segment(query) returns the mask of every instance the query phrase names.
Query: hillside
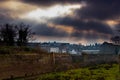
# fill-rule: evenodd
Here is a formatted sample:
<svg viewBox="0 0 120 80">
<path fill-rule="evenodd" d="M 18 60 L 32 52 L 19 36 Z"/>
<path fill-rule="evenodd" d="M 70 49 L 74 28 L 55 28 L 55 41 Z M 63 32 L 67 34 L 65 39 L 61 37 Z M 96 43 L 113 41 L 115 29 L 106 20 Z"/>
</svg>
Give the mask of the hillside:
<svg viewBox="0 0 120 80">
<path fill-rule="evenodd" d="M 50 74 L 51 75 L 54 77 L 56 77 L 56 74 L 59 75 L 58 77 L 62 75 L 64 78 L 64 72 L 60 73 L 55 73 L 55 75 L 53 72 L 58 72 L 65 71 L 73 69 L 73 73 L 74 73 L 74 69 L 77 69 L 78 71 L 75 75 L 71 73 L 70 74 L 66 73 L 65 76 L 65 78 L 67 74 L 70 78 L 76 76 L 79 71 L 82 75 L 80 77 L 84 74 L 86 74 L 86 76 L 91 76 L 94 72 L 92 73 L 90 69 L 94 68 L 94 67 L 89 67 L 87 66 L 94 66 L 99 64 L 112 64 L 110 66 L 108 65 L 105 65 L 105 68 L 106 69 L 106 66 L 107 66 L 109 70 L 107 70 L 104 71 L 110 72 L 110 75 L 114 73 L 111 73 L 113 70 L 111 71 L 112 67 L 114 69 L 116 69 L 116 73 L 115 74 L 117 74 L 118 69 L 117 69 L 118 65 L 112 65 L 113 63 L 117 63 L 118 61 L 118 56 L 116 55 L 112 55 L 98 54 L 90 55 L 86 54 L 82 55 L 72 55 L 68 54 L 52 53 L 48 53 L 38 48 L 34 48 L 22 47 L 7 47 L 3 46 L 5 47 L 0 47 L 0 79 L 12 79 L 12 80 L 17 77 L 32 77 L 37 76 L 39 75 L 48 73 L 52 73 L 54 74 Z M 99 73 L 101 73 L 98 71 L 104 70 L 103 68 L 101 67 L 104 67 L 104 65 L 102 66 L 99 66 L 95 67 L 95 70 L 95 75 L 100 75 Z M 88 72 L 89 73 L 84 73 L 84 70 Z M 88 68 L 82 68 L 83 67 L 88 67 Z M 82 69 L 83 71 L 81 72 L 81 67 Z M 102 73 L 104 73 L 103 71 L 101 74 L 102 76 Z M 41 78 L 41 76 L 37 78 Z M 49 74 L 48 74 L 48 78 L 49 76 Z M 44 74 L 43 77 L 44 79 Z M 91 78 L 87 79 L 88 80 Z M 80 67 L 80 71 L 79 69 Z M 53 78 L 52 80 L 54 80 Z M 77 80 L 79 80 L 78 78 Z M 82 80 L 84 80 L 83 78 Z M 76 70 L 75 71 L 76 73 Z M 46 76 L 47 78 L 47 75 Z"/>
</svg>

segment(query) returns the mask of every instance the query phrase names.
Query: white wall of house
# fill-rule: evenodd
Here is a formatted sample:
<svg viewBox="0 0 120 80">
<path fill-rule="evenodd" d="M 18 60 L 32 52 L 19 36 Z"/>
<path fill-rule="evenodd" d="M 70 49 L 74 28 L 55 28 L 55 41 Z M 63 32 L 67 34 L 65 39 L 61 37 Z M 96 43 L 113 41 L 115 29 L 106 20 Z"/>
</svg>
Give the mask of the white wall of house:
<svg viewBox="0 0 120 80">
<path fill-rule="evenodd" d="M 67 50 L 63 49 L 62 48 L 62 53 L 67 53 Z"/>
<path fill-rule="evenodd" d="M 69 52 L 71 54 L 77 54 L 77 50 L 76 52 L 74 49 Z"/>
<path fill-rule="evenodd" d="M 50 50 L 50 52 L 57 53 L 59 53 L 59 48 L 57 47 L 51 47 Z"/>
</svg>

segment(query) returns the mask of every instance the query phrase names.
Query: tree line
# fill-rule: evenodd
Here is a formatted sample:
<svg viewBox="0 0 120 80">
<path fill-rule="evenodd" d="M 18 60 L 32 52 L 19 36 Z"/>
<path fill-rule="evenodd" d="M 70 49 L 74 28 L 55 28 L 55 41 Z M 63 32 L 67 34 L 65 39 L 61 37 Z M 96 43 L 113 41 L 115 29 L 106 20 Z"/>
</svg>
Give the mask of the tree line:
<svg viewBox="0 0 120 80">
<path fill-rule="evenodd" d="M 13 46 L 15 45 L 20 46 L 25 46 L 28 42 L 28 40 L 32 37 L 33 33 L 31 32 L 30 27 L 29 25 L 26 25 L 22 23 L 18 25 L 12 24 L 7 24 L 9 23 L 2 25 L 0 25 L 0 45 Z"/>
</svg>

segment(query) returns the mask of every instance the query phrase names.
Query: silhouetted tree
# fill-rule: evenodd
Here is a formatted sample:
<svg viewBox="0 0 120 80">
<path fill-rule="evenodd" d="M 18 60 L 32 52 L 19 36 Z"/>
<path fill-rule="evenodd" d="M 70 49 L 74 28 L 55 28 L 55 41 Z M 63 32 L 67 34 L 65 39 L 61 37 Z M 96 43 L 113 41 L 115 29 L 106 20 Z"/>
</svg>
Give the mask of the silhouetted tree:
<svg viewBox="0 0 120 80">
<path fill-rule="evenodd" d="M 16 32 L 15 31 L 14 25 L 10 24 L 4 24 L 6 25 L 1 25 L 0 28 L 0 37 L 2 42 L 6 45 L 13 46 L 15 41 Z"/>
<path fill-rule="evenodd" d="M 16 42 L 18 46 L 25 46 L 30 38 L 31 38 L 33 33 L 31 32 L 30 27 L 29 25 L 26 25 L 22 23 L 23 24 L 17 25 L 10 24 L 0 25 L 0 45 L 1 43 L 6 45 L 13 46 Z"/>
<path fill-rule="evenodd" d="M 30 26 L 28 25 L 26 25 L 22 23 L 23 24 L 21 24 L 15 28 L 17 28 L 17 33 L 18 37 L 17 42 L 18 46 L 25 46 L 27 43 L 32 34 L 31 29 L 30 31 Z"/>
</svg>

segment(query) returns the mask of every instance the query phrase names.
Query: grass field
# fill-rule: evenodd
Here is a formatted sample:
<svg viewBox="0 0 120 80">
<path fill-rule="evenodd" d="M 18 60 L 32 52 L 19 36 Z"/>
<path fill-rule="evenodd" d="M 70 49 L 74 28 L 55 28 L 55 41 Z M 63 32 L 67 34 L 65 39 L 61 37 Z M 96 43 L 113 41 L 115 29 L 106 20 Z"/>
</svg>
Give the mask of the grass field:
<svg viewBox="0 0 120 80">
<path fill-rule="evenodd" d="M 117 64 L 107 65 L 109 64 L 102 64 L 104 65 L 99 65 L 90 67 L 77 69 L 73 70 L 71 70 L 64 72 L 58 72 L 46 74 L 40 76 L 35 80 L 120 80 L 119 67 Z"/>
</svg>

